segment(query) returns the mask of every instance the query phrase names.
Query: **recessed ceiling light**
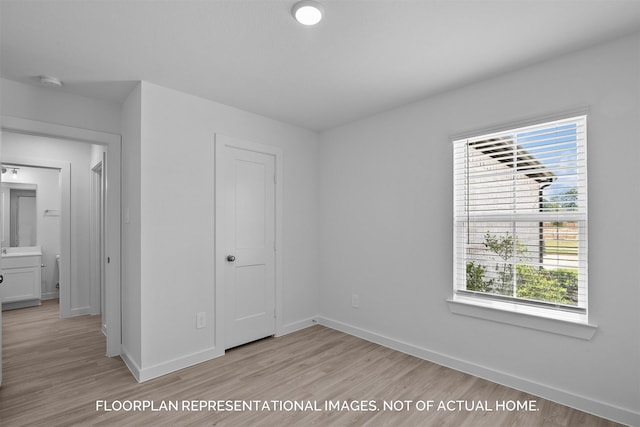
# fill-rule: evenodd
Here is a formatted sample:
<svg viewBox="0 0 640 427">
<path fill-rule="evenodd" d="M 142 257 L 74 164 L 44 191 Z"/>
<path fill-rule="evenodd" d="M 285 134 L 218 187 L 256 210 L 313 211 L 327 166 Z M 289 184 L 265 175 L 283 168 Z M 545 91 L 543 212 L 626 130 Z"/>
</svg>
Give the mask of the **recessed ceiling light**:
<svg viewBox="0 0 640 427">
<path fill-rule="evenodd" d="M 42 85 L 50 87 L 60 87 L 62 86 L 62 82 L 57 78 L 52 76 L 42 75 L 40 77 L 39 75 L 40 82 Z"/>
<path fill-rule="evenodd" d="M 305 0 L 297 2 L 292 9 L 292 14 L 296 21 L 303 25 L 310 26 L 315 25 L 320 22 L 323 16 L 324 11 L 322 6 L 318 2 L 311 0 Z"/>
</svg>

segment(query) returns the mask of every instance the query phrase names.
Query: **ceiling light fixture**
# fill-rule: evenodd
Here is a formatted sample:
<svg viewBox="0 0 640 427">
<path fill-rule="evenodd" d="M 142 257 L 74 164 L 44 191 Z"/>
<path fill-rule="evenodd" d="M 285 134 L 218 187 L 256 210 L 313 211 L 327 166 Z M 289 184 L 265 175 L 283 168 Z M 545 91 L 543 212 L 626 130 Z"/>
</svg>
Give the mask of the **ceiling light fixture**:
<svg viewBox="0 0 640 427">
<path fill-rule="evenodd" d="M 62 86 L 62 82 L 57 78 L 52 76 L 42 75 L 40 77 L 39 75 L 40 82 L 42 85 L 50 87 L 60 87 Z"/>
<path fill-rule="evenodd" d="M 312 26 L 318 24 L 321 20 L 324 13 L 324 9 L 318 2 L 311 0 L 303 0 L 295 3 L 292 9 L 292 14 L 296 21 L 305 26 Z"/>
<path fill-rule="evenodd" d="M 4 174 L 10 171 L 11 171 L 13 179 L 17 179 L 19 167 L 3 164 L 1 166 L 1 173 Z"/>
</svg>

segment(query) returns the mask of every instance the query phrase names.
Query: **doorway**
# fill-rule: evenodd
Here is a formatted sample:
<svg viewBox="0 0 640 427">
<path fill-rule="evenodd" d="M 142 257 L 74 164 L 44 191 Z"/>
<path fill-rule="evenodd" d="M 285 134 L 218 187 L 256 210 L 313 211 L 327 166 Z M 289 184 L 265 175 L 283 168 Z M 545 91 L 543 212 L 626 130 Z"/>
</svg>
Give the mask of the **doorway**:
<svg viewBox="0 0 640 427">
<path fill-rule="evenodd" d="M 120 297 L 121 290 L 120 275 L 121 264 L 120 257 L 120 164 L 121 142 L 120 136 L 106 133 L 4 116 L 1 123 L 3 132 L 49 138 L 55 141 L 68 141 L 99 145 L 106 148 L 105 162 L 102 167 L 103 190 L 109 184 L 109 191 L 102 194 L 103 225 L 105 232 L 101 244 L 103 249 L 102 256 L 104 262 L 101 274 L 103 275 L 104 302 L 106 315 L 107 339 L 107 356 L 120 355 L 121 336 Z M 61 216 L 61 259 L 60 266 L 61 286 L 70 273 L 71 267 L 71 238 L 71 214 L 70 209 L 65 209 L 65 206 L 71 206 L 70 193 L 63 190 Z M 61 287 L 61 313 L 64 317 L 91 312 L 83 310 L 73 312 L 71 308 L 71 295 L 70 290 Z M 63 189 L 71 186 L 69 163 L 50 161 L 48 167 L 60 168 L 61 172 L 61 184 Z M 45 157 L 45 153 L 35 153 L 39 156 Z M 14 158 L 12 162 L 21 161 Z M 64 253 L 68 254 L 65 260 Z"/>
<path fill-rule="evenodd" d="M 5 304 L 2 308 L 7 309 L 37 304 L 46 299 L 59 299 L 59 262 L 61 235 L 60 211 L 61 205 L 60 169 L 44 167 L 23 162 L 19 164 L 10 164 L 5 161 L 2 165 L 3 170 L 1 187 L 3 212 L 2 231 L 2 242 L 3 252 L 10 251 L 15 254 L 34 252 L 40 253 L 40 260 L 32 263 L 40 265 L 39 278 L 34 278 L 33 292 L 29 295 L 35 299 L 16 300 L 14 304 Z M 7 142 L 5 132 L 2 135 L 8 150 L 3 150 L 3 153 L 15 154 L 15 145 Z M 21 288 L 14 280 L 5 286 L 15 285 L 14 291 Z M 13 157 L 5 155 L 2 160 Z"/>
</svg>

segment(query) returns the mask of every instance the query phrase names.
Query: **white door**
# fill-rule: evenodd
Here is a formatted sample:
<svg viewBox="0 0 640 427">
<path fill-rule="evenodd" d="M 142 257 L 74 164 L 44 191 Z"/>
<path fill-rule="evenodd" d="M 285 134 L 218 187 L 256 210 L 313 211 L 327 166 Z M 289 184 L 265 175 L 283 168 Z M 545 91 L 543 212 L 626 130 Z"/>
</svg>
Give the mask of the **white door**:
<svg viewBox="0 0 640 427">
<path fill-rule="evenodd" d="M 275 159 L 273 155 L 233 147 L 229 144 L 221 144 L 215 155 L 220 156 L 217 160 L 217 189 L 223 193 L 219 199 L 224 205 L 218 211 L 221 216 L 218 220 L 216 230 L 219 239 L 217 268 L 224 268 L 224 334 L 224 348 L 230 348 L 275 334 Z"/>
</svg>

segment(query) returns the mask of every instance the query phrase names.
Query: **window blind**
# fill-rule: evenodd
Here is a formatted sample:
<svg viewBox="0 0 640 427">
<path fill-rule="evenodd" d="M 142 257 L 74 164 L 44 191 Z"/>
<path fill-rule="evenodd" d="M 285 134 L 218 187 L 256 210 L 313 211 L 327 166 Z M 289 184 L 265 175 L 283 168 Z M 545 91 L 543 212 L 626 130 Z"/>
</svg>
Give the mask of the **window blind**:
<svg viewBox="0 0 640 427">
<path fill-rule="evenodd" d="M 586 116 L 579 116 L 454 141 L 454 292 L 486 298 L 504 299 L 524 303 L 571 310 L 585 310 L 587 306 L 587 199 Z"/>
</svg>

